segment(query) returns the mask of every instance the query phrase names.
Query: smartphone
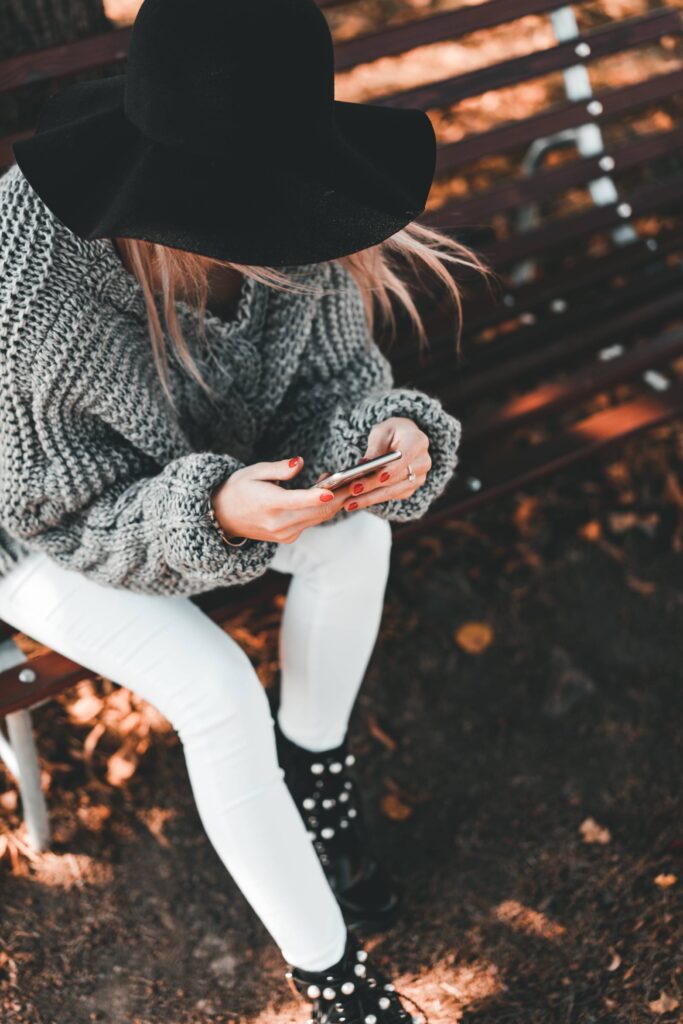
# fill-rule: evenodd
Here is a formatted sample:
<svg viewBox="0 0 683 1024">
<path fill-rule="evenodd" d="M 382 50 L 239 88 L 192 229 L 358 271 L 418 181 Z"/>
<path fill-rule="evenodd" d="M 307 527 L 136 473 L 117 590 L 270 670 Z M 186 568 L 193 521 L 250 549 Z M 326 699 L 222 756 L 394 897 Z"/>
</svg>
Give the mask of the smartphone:
<svg viewBox="0 0 683 1024">
<path fill-rule="evenodd" d="M 394 450 L 345 470 L 334 473 L 314 485 L 320 487 L 333 490 L 347 483 L 372 473 L 381 467 L 402 457 L 402 451 Z"/>
</svg>

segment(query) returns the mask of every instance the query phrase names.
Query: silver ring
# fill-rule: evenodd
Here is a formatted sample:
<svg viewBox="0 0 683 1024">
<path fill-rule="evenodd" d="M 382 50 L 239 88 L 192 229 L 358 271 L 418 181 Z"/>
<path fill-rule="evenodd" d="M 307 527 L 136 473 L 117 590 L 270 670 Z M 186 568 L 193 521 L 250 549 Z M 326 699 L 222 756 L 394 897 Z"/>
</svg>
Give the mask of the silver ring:
<svg viewBox="0 0 683 1024">
<path fill-rule="evenodd" d="M 412 469 L 411 465 L 408 463 L 407 472 L 407 478 L 410 482 L 414 482 L 416 479 L 416 475 Z"/>
</svg>

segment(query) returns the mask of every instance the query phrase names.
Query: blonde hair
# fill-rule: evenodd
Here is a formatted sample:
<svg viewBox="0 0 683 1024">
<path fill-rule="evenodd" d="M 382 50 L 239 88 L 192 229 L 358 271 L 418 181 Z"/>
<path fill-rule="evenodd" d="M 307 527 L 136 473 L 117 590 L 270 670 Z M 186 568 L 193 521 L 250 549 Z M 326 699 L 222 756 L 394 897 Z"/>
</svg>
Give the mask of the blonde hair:
<svg viewBox="0 0 683 1024">
<path fill-rule="evenodd" d="M 421 349 L 429 347 L 426 329 L 414 300 L 405 272 L 423 286 L 421 275 L 426 271 L 443 289 L 454 305 L 456 314 L 455 345 L 459 349 L 462 321 L 461 291 L 451 272 L 450 267 L 468 267 L 488 277 L 490 270 L 473 251 L 440 231 L 413 222 L 382 243 L 335 261 L 348 269 L 358 286 L 363 297 L 370 335 L 374 333 L 378 312 L 383 325 L 389 329 L 391 339 L 395 339 L 397 322 L 393 299 L 406 313 L 418 337 Z M 167 397 L 173 406 L 168 371 L 168 352 L 157 301 L 158 291 L 165 326 L 176 353 L 185 369 L 210 396 L 214 391 L 201 375 L 181 330 L 175 303 L 181 286 L 184 300 L 196 313 L 200 337 L 204 337 L 204 325 L 209 289 L 209 266 L 216 265 L 227 267 L 268 286 L 291 292 L 307 291 L 308 287 L 273 268 L 243 265 L 137 239 L 119 237 L 117 241 L 143 291 L 154 360 Z"/>
</svg>

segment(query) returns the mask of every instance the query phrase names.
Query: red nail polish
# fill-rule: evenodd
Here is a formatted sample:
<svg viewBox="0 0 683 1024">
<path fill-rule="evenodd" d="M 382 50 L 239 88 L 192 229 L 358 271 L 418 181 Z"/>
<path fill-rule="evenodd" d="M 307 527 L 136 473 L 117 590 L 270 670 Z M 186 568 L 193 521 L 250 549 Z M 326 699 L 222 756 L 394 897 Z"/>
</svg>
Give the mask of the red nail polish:
<svg viewBox="0 0 683 1024">
<path fill-rule="evenodd" d="M 380 475 L 379 479 L 382 483 L 383 482 L 389 479 L 390 475 L 388 472 L 385 472 Z"/>
<path fill-rule="evenodd" d="M 289 467 L 293 467 L 297 465 L 299 461 L 299 457 L 294 457 L 289 460 Z"/>
<path fill-rule="evenodd" d="M 327 502 L 333 499 L 333 494 L 328 492 L 329 493 L 324 493 L 320 496 L 320 500 L 324 502 Z"/>
<path fill-rule="evenodd" d="M 364 489 L 364 485 L 360 483 L 358 483 L 353 486 L 352 490 L 354 494 L 360 494 Z"/>
<path fill-rule="evenodd" d="M 351 502 L 347 507 L 348 510 L 354 510 L 358 508 L 358 502 Z"/>
</svg>

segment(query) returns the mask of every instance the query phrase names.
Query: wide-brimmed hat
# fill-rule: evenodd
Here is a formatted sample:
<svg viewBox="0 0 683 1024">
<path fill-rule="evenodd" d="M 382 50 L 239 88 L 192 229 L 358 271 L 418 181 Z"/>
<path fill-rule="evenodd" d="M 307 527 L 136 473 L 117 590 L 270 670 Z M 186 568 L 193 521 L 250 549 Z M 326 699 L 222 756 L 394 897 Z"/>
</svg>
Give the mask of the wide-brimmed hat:
<svg viewBox="0 0 683 1024">
<path fill-rule="evenodd" d="M 314 0 L 158 0 L 145 0 L 133 24 L 126 73 L 99 80 L 72 84 L 48 99 L 33 136 L 14 144 L 15 159 L 31 185 L 57 217 L 78 236 L 88 239 L 115 236 L 142 239 L 242 264 L 282 266 L 336 259 L 384 241 L 423 212 L 435 170 L 436 144 L 433 127 L 424 111 L 338 101 L 334 96 L 334 53 L 328 23 Z"/>
</svg>

